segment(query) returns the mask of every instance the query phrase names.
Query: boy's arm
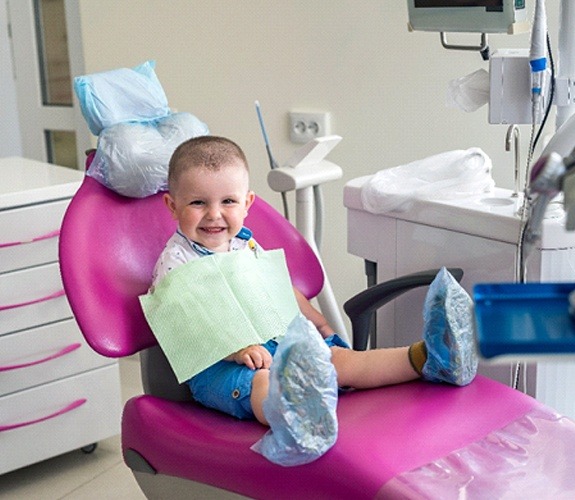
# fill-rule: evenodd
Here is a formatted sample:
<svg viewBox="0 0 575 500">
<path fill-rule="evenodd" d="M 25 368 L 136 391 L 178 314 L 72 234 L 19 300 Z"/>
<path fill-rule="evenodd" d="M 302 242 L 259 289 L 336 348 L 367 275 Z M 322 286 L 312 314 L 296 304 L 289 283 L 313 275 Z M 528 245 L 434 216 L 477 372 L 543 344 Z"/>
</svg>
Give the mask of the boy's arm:
<svg viewBox="0 0 575 500">
<path fill-rule="evenodd" d="M 308 299 L 295 287 L 293 287 L 297 302 L 301 312 L 304 316 L 314 324 L 322 336 L 322 337 L 326 338 L 334 334 L 334 331 L 328 323 L 325 317 L 316 309 L 312 305 Z"/>
</svg>

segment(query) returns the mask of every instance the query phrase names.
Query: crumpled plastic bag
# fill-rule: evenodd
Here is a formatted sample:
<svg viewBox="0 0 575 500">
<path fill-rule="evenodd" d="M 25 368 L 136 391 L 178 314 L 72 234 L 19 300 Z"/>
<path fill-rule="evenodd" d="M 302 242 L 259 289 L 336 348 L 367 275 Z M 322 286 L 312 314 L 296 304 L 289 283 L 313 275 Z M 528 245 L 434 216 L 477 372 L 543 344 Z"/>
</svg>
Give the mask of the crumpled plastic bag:
<svg viewBox="0 0 575 500">
<path fill-rule="evenodd" d="M 474 112 L 489 101 L 490 89 L 490 74 L 483 68 L 472 73 L 450 81 L 448 86 L 447 99 L 447 105 L 461 109 L 466 112 Z"/>
<path fill-rule="evenodd" d="M 268 460 L 283 466 L 296 466 L 314 461 L 330 449 L 337 440 L 338 425 L 336 412 L 338 392 L 336 371 L 331 361 L 331 352 L 314 325 L 299 314 L 289 326 L 287 332 L 279 344 L 270 369 L 270 384 L 268 396 L 263 403 L 264 414 L 270 426 L 270 430 L 256 443 L 252 446 L 253 450 L 265 456 Z"/>
<path fill-rule="evenodd" d="M 149 196 L 158 192 L 167 190 L 168 170 L 169 161 L 176 147 L 189 138 L 209 134 L 208 126 L 190 113 L 175 113 L 152 121 L 119 123 L 105 128 L 99 135 L 96 154 L 86 173 L 114 191 L 128 197 L 141 198 Z"/>
<path fill-rule="evenodd" d="M 143 198 L 167 189 L 169 161 L 176 147 L 186 140 L 198 136 L 207 135 L 209 131 L 205 123 L 189 113 L 171 113 L 165 93 L 156 75 L 154 61 L 148 61 L 132 69 L 124 68 L 74 78 L 74 89 L 79 100 L 82 113 L 92 133 L 98 136 L 97 151 L 86 173 L 113 191 L 128 197 Z"/>
<path fill-rule="evenodd" d="M 170 111 L 166 95 L 155 72 L 155 61 L 148 61 L 132 69 L 124 68 L 88 75 L 79 76 L 74 78 L 74 89 L 79 101 L 82 113 L 87 122 L 91 132 L 97 137 L 103 129 L 121 122 L 134 121 L 146 121 L 168 115 Z"/>
<path fill-rule="evenodd" d="M 477 372 L 478 360 L 475 348 L 472 312 L 472 300 L 468 294 L 444 266 L 439 272 L 429 288 L 424 304 L 423 312 L 424 322 L 424 339 L 428 355 L 422 371 L 424 379 L 433 382 L 447 382 L 455 385 L 462 386 L 469 384 L 474 378 Z"/>
<path fill-rule="evenodd" d="M 447 200 L 467 197 L 491 191 L 496 186 L 491 174 L 492 168 L 491 159 L 479 148 L 474 147 L 466 150 L 455 150 L 435 155 L 403 165 L 379 171 L 363 184 L 361 191 L 361 198 L 364 209 L 372 213 L 381 214 L 393 211 L 399 212 L 408 210 L 412 205 L 414 200 Z"/>
</svg>

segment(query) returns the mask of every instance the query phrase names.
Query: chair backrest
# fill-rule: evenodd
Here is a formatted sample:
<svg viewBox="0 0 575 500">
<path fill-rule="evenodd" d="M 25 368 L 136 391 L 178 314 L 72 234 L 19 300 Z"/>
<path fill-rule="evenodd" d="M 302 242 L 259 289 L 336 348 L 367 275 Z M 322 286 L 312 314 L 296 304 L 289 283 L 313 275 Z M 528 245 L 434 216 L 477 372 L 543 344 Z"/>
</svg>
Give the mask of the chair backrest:
<svg viewBox="0 0 575 500">
<path fill-rule="evenodd" d="M 123 357 L 156 345 L 156 341 L 147 324 L 140 307 L 138 296 L 146 292 L 150 284 L 153 267 L 166 242 L 176 229 L 176 224 L 163 202 L 161 193 L 142 199 L 128 198 L 114 193 L 87 175 L 80 188 L 70 203 L 62 224 L 60 238 L 60 265 L 64 287 L 74 315 L 86 340 L 96 352 L 109 357 Z M 267 249 L 284 248 L 292 281 L 309 299 L 320 293 L 323 284 L 323 272 L 315 254 L 297 230 L 272 207 L 258 197 L 250 209 L 246 223 L 262 247 Z"/>
</svg>

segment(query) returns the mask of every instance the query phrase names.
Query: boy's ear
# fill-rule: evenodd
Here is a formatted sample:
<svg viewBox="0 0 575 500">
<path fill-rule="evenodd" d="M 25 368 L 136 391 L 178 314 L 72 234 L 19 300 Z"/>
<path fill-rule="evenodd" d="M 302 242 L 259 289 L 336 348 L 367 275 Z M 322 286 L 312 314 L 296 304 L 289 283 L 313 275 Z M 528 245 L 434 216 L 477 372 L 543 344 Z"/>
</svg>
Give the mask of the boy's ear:
<svg viewBox="0 0 575 500">
<path fill-rule="evenodd" d="M 245 206 L 246 212 L 247 212 L 255 200 L 255 192 L 250 190 L 251 191 L 248 191 L 246 198 L 246 208 Z"/>
<path fill-rule="evenodd" d="M 172 215 L 173 218 L 177 220 L 175 202 L 169 193 L 164 193 L 163 198 L 164 202 L 167 207 Z"/>
</svg>

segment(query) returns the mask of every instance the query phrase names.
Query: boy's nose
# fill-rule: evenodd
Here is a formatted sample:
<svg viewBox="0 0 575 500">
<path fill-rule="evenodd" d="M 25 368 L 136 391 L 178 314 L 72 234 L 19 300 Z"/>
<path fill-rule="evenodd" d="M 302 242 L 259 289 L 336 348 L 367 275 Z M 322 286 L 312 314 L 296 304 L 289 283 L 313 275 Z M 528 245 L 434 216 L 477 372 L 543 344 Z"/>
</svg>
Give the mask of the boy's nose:
<svg viewBox="0 0 575 500">
<path fill-rule="evenodd" d="M 208 212 L 208 218 L 212 220 L 217 219 L 219 219 L 221 217 L 221 213 L 219 207 L 217 206 L 210 206 Z"/>
</svg>

